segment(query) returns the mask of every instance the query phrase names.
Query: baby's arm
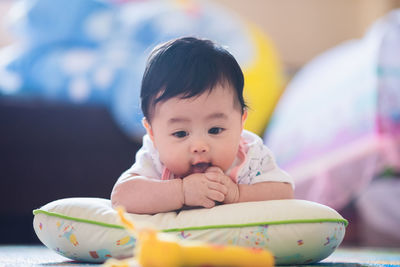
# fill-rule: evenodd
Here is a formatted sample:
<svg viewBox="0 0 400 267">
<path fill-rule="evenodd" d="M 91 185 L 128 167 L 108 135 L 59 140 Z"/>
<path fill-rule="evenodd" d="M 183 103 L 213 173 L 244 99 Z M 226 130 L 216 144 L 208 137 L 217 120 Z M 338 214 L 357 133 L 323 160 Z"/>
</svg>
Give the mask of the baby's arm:
<svg viewBox="0 0 400 267">
<path fill-rule="evenodd" d="M 291 199 L 295 196 L 291 184 L 282 182 L 261 182 L 257 183 L 248 185 L 244 184 L 238 184 L 239 190 L 239 197 L 237 202 L 257 201 L 268 200 L 287 199 Z"/>
<path fill-rule="evenodd" d="M 132 174 L 127 177 L 117 182 L 112 191 L 111 196 L 111 200 L 113 207 L 122 206 L 130 213 L 145 214 L 152 214 L 160 212 L 164 212 L 179 209 L 183 206 L 182 181 L 179 179 L 167 180 L 165 181 L 147 178 L 133 174 Z"/>
<path fill-rule="evenodd" d="M 111 196 L 111 200 L 114 207 L 119 206 L 123 206 L 127 212 L 141 214 L 153 214 L 161 212 L 166 212 L 179 209 L 184 205 L 193 206 L 200 206 L 208 208 L 215 206 L 215 201 L 223 201 L 227 188 L 222 184 L 218 182 L 210 181 L 203 173 L 189 175 L 183 179 L 163 180 L 150 179 L 133 174 L 131 174 L 127 177 L 120 180 L 114 187 Z"/>
</svg>

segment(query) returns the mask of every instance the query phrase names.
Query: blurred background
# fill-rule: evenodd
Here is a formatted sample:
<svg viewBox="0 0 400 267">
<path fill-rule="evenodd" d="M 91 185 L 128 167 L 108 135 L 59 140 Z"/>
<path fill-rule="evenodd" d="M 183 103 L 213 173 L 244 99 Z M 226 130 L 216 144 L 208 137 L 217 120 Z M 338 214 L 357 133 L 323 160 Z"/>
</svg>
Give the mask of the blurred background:
<svg viewBox="0 0 400 267">
<path fill-rule="evenodd" d="M 400 211 L 397 207 L 400 197 L 400 0 L 251 0 L 216 0 L 210 1 L 168 0 L 32 0 L 22 1 L 0 0 L 0 151 L 0 244 L 39 243 L 32 229 L 32 210 L 54 200 L 69 197 L 97 197 L 108 198 L 114 183 L 121 173 L 132 165 L 144 131 L 139 123 L 142 117 L 138 103 L 141 77 L 147 56 L 155 44 L 185 35 L 191 35 L 212 39 L 226 46 L 238 60 L 245 74 L 245 96 L 251 108 L 246 128 L 258 134 L 272 150 L 279 165 L 295 178 L 297 198 L 319 202 L 336 209 L 350 222 L 344 242 L 349 245 L 400 247 Z"/>
</svg>

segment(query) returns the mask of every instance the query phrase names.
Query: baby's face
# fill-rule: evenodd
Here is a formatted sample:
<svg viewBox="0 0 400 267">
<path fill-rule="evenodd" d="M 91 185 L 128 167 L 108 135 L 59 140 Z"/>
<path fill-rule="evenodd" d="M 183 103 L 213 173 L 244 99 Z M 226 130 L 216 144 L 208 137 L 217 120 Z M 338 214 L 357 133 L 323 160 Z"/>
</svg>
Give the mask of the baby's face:
<svg viewBox="0 0 400 267">
<path fill-rule="evenodd" d="M 200 96 L 187 99 L 172 98 L 164 102 L 157 103 L 153 115 L 151 126 L 147 125 L 146 128 L 159 154 L 161 162 L 173 173 L 179 177 L 185 177 L 193 173 L 204 172 L 209 166 L 216 166 L 225 171 L 231 166 L 237 154 L 238 149 L 246 113 L 242 114 L 240 109 L 234 100 L 235 95 L 234 90 L 227 85 L 217 85 L 210 94 L 206 92 Z"/>
</svg>

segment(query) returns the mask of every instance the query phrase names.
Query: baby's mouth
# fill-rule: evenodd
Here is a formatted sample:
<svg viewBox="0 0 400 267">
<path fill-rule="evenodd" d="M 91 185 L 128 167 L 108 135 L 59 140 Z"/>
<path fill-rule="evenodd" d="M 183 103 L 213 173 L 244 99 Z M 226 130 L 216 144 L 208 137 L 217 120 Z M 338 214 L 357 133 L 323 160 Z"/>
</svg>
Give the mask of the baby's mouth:
<svg viewBox="0 0 400 267">
<path fill-rule="evenodd" d="M 211 165 L 211 163 L 201 162 L 203 163 L 199 163 L 192 165 L 192 173 L 204 173 Z"/>
</svg>

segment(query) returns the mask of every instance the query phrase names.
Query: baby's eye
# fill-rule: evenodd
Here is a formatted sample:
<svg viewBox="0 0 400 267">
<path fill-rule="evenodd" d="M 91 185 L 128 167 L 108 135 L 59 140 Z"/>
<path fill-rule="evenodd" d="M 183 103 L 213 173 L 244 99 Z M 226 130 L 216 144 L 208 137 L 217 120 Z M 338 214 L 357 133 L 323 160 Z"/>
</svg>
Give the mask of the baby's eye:
<svg viewBox="0 0 400 267">
<path fill-rule="evenodd" d="M 183 138 L 187 136 L 189 134 L 185 131 L 176 131 L 178 132 L 174 132 L 172 135 L 175 137 L 179 138 Z"/>
<path fill-rule="evenodd" d="M 209 129 L 208 133 L 211 134 L 216 135 L 221 133 L 224 129 L 220 127 L 214 127 L 210 129 Z"/>
</svg>

